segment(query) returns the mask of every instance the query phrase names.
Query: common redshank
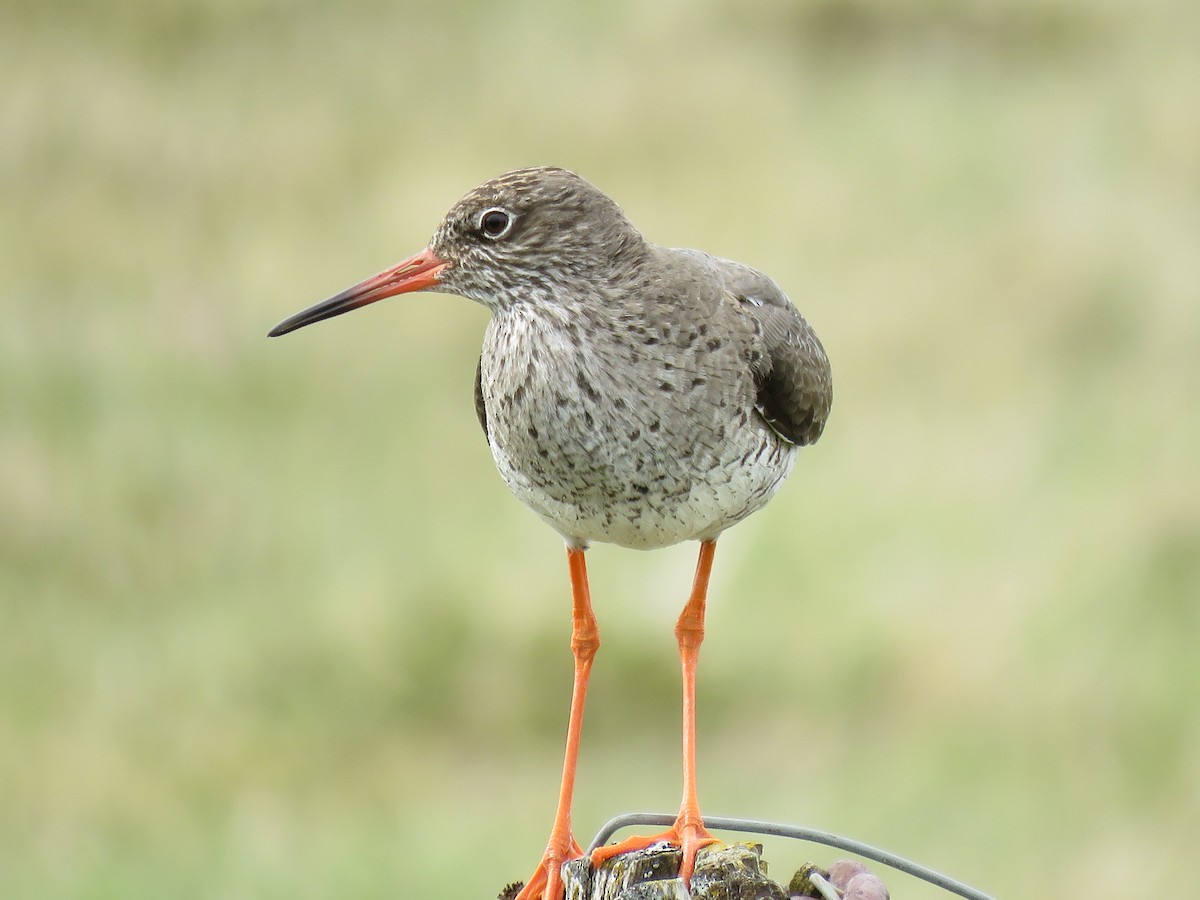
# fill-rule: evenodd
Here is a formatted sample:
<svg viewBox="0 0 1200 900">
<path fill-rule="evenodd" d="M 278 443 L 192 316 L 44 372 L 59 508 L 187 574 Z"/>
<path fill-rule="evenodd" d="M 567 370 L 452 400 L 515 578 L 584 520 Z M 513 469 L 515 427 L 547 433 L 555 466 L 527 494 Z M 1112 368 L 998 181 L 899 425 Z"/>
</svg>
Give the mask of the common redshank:
<svg viewBox="0 0 1200 900">
<path fill-rule="evenodd" d="M 664 834 L 633 838 L 595 851 L 593 863 L 664 840 L 681 845 L 683 883 L 689 881 L 698 849 L 714 840 L 704 826 L 697 801 L 695 762 L 695 676 L 714 549 L 719 534 L 767 504 L 791 470 L 799 447 L 818 440 L 830 411 L 833 385 L 827 356 L 812 329 L 771 278 L 745 265 L 694 250 L 666 248 L 647 241 L 612 199 L 575 173 L 550 166 L 508 172 L 473 189 L 450 209 L 425 249 L 383 272 L 283 321 L 269 333 L 274 337 L 397 294 L 430 289 L 481 302 L 491 312 L 476 373 L 475 407 L 498 469 L 511 491 L 565 539 L 573 599 L 572 636 L 574 679 L 560 792 L 551 834 L 542 859 L 519 895 L 520 900 L 558 900 L 562 896 L 561 865 L 583 854 L 572 833 L 570 815 L 588 677 L 600 641 L 586 580 L 585 551 L 592 541 L 651 550 L 691 539 L 701 542 L 694 582 L 675 629 L 683 676 L 683 797 L 677 820 Z"/>
</svg>

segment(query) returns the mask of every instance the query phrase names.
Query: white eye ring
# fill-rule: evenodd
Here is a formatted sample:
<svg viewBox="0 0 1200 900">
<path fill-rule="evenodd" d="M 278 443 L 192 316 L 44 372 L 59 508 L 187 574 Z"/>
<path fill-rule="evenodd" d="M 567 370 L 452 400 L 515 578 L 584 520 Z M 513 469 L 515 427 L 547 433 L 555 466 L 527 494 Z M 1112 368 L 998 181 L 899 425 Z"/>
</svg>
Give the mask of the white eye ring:
<svg viewBox="0 0 1200 900">
<path fill-rule="evenodd" d="M 506 236 L 511 230 L 515 221 L 515 216 L 507 210 L 499 207 L 493 207 L 483 211 L 479 216 L 478 229 L 485 237 L 495 240 Z"/>
</svg>

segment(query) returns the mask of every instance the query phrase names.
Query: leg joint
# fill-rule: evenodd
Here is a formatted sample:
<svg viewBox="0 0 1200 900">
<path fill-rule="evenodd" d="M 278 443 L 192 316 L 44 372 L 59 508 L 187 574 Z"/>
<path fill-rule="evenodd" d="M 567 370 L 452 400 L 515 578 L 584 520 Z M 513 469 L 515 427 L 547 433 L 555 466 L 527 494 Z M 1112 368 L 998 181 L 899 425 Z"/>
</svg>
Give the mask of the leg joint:
<svg viewBox="0 0 1200 900">
<path fill-rule="evenodd" d="M 676 624 L 674 632 L 679 645 L 683 647 L 695 648 L 700 646 L 705 634 L 705 625 L 702 617 L 691 615 L 685 610 L 684 614 L 680 616 Z"/>
<path fill-rule="evenodd" d="M 600 641 L 598 629 L 593 628 L 577 630 L 573 632 L 570 644 L 572 652 L 575 658 L 590 661 L 595 655 L 600 645 Z"/>
</svg>

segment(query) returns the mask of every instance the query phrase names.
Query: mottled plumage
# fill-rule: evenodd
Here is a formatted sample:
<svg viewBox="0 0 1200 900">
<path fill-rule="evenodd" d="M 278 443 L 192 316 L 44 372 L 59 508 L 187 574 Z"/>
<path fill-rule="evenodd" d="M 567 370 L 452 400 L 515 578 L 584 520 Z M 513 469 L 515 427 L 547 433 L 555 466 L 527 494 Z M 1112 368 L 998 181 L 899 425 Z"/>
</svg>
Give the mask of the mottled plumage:
<svg viewBox="0 0 1200 900">
<path fill-rule="evenodd" d="M 647 550 L 689 539 L 710 539 L 767 503 L 791 468 L 796 447 L 819 438 L 831 405 L 831 383 L 827 359 L 816 335 L 771 279 L 746 266 L 696 251 L 660 247 L 645 240 L 611 199 L 578 176 L 562 169 L 536 168 L 513 172 L 480 186 L 454 205 L 431 242 L 431 251 L 451 264 L 441 281 L 442 288 L 477 300 L 492 309 L 476 376 L 475 405 L 499 470 L 513 492 L 576 547 L 598 540 Z M 499 241 L 480 234 L 477 225 L 482 212 L 500 208 L 512 216 L 510 231 Z"/>
<path fill-rule="evenodd" d="M 475 380 L 475 406 L 499 471 L 513 492 L 566 539 L 572 588 L 575 674 L 559 804 L 545 853 L 517 900 L 561 900 L 561 863 L 581 852 L 571 833 L 570 812 L 588 676 L 600 640 L 587 584 L 584 548 L 594 540 L 647 550 L 694 538 L 702 542 L 692 592 L 676 626 L 683 678 L 683 801 L 675 824 L 661 835 L 634 838 L 595 851 L 592 861 L 665 839 L 681 845 L 680 878 L 687 884 L 699 848 L 712 841 L 700 817 L 695 778 L 695 673 L 716 536 L 766 504 L 791 470 L 798 447 L 818 440 L 830 410 L 832 391 L 828 360 L 814 332 L 771 279 L 747 266 L 693 250 L 669 249 L 646 241 L 613 201 L 575 173 L 543 166 L 511 172 L 477 187 L 451 208 L 425 251 L 286 320 L 270 332 L 275 336 L 400 293 L 434 289 L 474 299 L 491 309 Z"/>
</svg>

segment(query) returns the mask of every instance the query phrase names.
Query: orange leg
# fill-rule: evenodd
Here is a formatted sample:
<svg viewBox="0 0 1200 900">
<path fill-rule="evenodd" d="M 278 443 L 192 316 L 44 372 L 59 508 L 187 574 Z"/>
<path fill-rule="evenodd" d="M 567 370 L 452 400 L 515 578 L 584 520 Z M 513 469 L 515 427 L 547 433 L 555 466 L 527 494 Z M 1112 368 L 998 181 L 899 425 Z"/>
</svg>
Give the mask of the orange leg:
<svg viewBox="0 0 1200 900">
<path fill-rule="evenodd" d="M 561 867 L 565 861 L 583 856 L 583 852 L 573 835 L 571 827 L 571 810 L 587 685 L 593 659 L 600 642 L 597 623 L 592 610 L 583 548 L 568 547 L 568 558 L 572 588 L 573 608 L 571 646 L 575 662 L 573 687 L 564 763 L 557 810 L 547 847 L 541 861 L 518 895 L 516 900 L 561 900 L 563 893 Z"/>
<path fill-rule="evenodd" d="M 661 834 L 650 836 L 636 836 L 616 844 L 599 848 L 590 856 L 594 866 L 614 856 L 665 841 L 680 845 L 682 858 L 679 876 L 687 886 L 693 871 L 698 849 L 717 841 L 704 827 L 698 806 L 695 763 L 695 679 L 699 650 L 704 634 L 704 621 L 707 590 L 716 541 L 702 541 L 692 593 L 677 622 L 675 631 L 681 660 L 683 680 L 683 797 L 679 814 L 671 827 Z"/>
</svg>

